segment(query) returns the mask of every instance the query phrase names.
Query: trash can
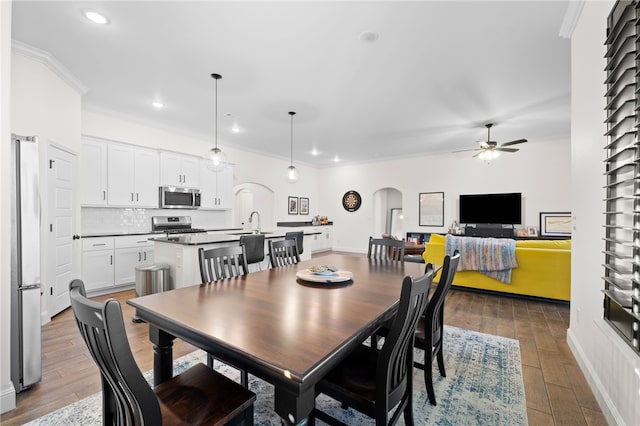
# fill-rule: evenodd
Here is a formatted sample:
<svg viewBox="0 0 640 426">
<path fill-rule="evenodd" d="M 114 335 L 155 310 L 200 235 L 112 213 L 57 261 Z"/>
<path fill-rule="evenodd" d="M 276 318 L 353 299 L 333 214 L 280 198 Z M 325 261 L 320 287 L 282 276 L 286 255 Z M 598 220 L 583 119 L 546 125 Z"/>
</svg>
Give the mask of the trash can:
<svg viewBox="0 0 640 426">
<path fill-rule="evenodd" d="M 170 281 L 169 270 L 169 265 L 165 264 L 153 264 L 149 265 L 135 267 L 135 290 L 138 297 L 161 292 L 171 290 L 173 286 Z M 133 322 L 142 322 L 137 316 L 133 316 Z"/>
</svg>

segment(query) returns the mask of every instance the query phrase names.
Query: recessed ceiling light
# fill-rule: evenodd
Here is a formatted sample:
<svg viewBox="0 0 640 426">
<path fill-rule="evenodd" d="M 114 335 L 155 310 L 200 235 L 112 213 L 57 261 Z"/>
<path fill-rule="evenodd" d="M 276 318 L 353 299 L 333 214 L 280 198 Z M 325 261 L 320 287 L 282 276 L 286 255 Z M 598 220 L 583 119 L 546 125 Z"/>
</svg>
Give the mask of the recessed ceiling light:
<svg viewBox="0 0 640 426">
<path fill-rule="evenodd" d="M 377 41 L 379 37 L 379 34 L 375 32 L 371 31 L 363 31 L 359 36 L 360 41 L 371 43 Z"/>
<path fill-rule="evenodd" d="M 315 156 L 319 155 L 319 153 L 317 149 L 315 148 L 313 148 L 311 152 L 312 157 L 313 156 Z"/>
<path fill-rule="evenodd" d="M 234 125 L 231 130 L 232 130 L 233 133 L 238 133 L 240 132 L 240 128 L 236 125 Z"/>
<path fill-rule="evenodd" d="M 338 162 L 340 162 L 340 158 L 336 155 L 333 160 L 333 161 L 337 163 Z"/>
<path fill-rule="evenodd" d="M 150 104 L 155 108 L 160 109 L 164 107 L 164 104 L 162 102 L 158 101 L 154 101 Z"/>
<path fill-rule="evenodd" d="M 103 25 L 109 23 L 109 19 L 100 13 L 93 10 L 88 9 L 84 9 L 82 12 L 85 17 L 93 22 L 97 24 Z"/>
</svg>

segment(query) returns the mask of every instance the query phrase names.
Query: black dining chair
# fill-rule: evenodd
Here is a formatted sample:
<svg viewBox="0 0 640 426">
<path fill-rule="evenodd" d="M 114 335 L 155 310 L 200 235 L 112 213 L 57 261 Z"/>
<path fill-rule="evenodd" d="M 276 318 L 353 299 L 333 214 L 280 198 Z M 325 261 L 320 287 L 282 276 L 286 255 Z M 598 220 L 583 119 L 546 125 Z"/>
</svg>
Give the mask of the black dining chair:
<svg viewBox="0 0 640 426">
<path fill-rule="evenodd" d="M 415 347 L 424 350 L 424 363 L 414 362 L 414 366 L 420 369 L 424 370 L 424 379 L 429 400 L 432 405 L 437 406 L 433 385 L 432 371 L 433 367 L 433 359 L 436 358 L 441 377 L 446 377 L 443 353 L 444 307 L 445 298 L 452 284 L 460 259 L 460 254 L 457 249 L 452 256 L 445 256 L 440 276 L 435 291 L 428 304 L 425 313 L 421 318 L 416 329 L 415 338 Z"/>
<path fill-rule="evenodd" d="M 383 238 L 377 239 L 369 236 L 369 243 L 367 256 L 372 259 L 380 261 L 395 261 L 404 263 L 405 241 L 389 238 Z"/>
<path fill-rule="evenodd" d="M 69 289 L 72 309 L 81 334 L 93 358 L 101 372 L 104 425 L 194 425 L 253 424 L 253 405 L 256 395 L 233 381 L 199 363 L 180 374 L 152 389 L 143 376 L 134 359 L 127 337 L 120 304 L 114 298 L 101 303 L 87 299 L 83 282 L 77 279 L 70 282 Z"/>
<path fill-rule="evenodd" d="M 264 248 L 265 236 L 264 234 L 252 234 L 250 235 L 242 235 L 239 240 L 239 244 L 245 248 L 245 257 L 247 265 L 256 264 L 258 265 L 258 269 L 261 270 L 260 266 L 265 257 L 265 252 Z"/>
<path fill-rule="evenodd" d="M 429 264 L 424 275 L 414 279 L 408 276 L 403 279 L 398 310 L 381 349 L 363 345 L 358 345 L 351 354 L 321 380 L 316 386 L 316 394 L 324 394 L 342 403 L 344 407 L 351 407 L 375 420 L 376 425 L 395 424 L 403 413 L 406 425 L 413 425 L 413 408 L 412 403 L 413 383 L 413 339 L 417 323 L 428 303 L 428 297 L 434 273 L 433 266 Z M 313 426 L 316 418 L 333 425 L 346 425 L 318 408 L 312 410 L 310 418 Z M 389 412 L 395 408 L 389 421 Z"/>
<path fill-rule="evenodd" d="M 203 283 L 216 281 L 224 279 L 237 277 L 248 273 L 247 260 L 244 246 L 226 246 L 204 250 L 203 248 L 198 249 L 199 257 L 199 262 L 201 277 Z"/>
<path fill-rule="evenodd" d="M 269 252 L 270 264 L 272 268 L 275 268 L 300 263 L 300 258 L 297 249 L 297 244 L 295 240 L 285 240 L 273 241 L 269 239 Z"/>
<path fill-rule="evenodd" d="M 296 231 L 294 232 L 286 232 L 285 235 L 285 240 L 295 240 L 297 245 L 298 253 L 300 255 L 302 255 L 304 250 L 303 246 L 304 232 L 300 231 Z"/>
<path fill-rule="evenodd" d="M 246 260 L 245 246 L 227 246 L 209 249 L 200 248 L 198 251 L 199 255 L 199 261 L 202 283 L 213 282 L 225 279 L 238 277 L 249 273 Z M 243 386 L 248 386 L 248 373 L 244 370 L 237 368 L 240 372 L 240 379 Z M 214 364 L 215 357 L 209 353 L 207 355 L 207 365 L 213 370 Z"/>
</svg>

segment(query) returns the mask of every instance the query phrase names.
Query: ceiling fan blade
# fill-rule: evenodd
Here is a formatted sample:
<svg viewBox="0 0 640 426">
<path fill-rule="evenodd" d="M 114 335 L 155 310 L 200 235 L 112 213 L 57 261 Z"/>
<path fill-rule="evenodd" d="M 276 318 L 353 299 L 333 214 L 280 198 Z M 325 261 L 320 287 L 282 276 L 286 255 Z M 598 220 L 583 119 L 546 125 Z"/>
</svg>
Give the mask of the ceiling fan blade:
<svg viewBox="0 0 640 426">
<path fill-rule="evenodd" d="M 452 153 L 466 152 L 473 151 L 482 151 L 482 149 L 464 149 L 466 150 L 462 150 L 452 151 Z"/>
<path fill-rule="evenodd" d="M 511 153 L 519 151 L 519 149 L 513 148 L 497 148 L 494 150 L 498 151 L 507 152 L 511 152 Z"/>
<path fill-rule="evenodd" d="M 484 150 L 482 150 L 482 151 L 472 156 L 472 158 L 478 157 Z"/>
<path fill-rule="evenodd" d="M 520 139 L 516 140 L 508 142 L 501 144 L 502 147 L 518 144 L 527 142 L 527 139 Z"/>
</svg>

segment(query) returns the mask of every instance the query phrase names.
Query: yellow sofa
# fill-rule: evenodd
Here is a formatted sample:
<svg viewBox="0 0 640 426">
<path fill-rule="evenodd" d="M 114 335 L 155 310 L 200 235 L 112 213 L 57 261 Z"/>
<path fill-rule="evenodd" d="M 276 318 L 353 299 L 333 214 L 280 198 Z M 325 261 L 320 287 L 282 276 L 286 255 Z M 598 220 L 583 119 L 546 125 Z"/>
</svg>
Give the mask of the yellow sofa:
<svg viewBox="0 0 640 426">
<path fill-rule="evenodd" d="M 570 301 L 571 261 L 571 240 L 517 240 L 516 245 L 516 260 L 519 267 L 512 269 L 511 283 L 507 284 L 484 275 L 477 271 L 457 271 L 452 284 L 456 286 L 507 293 L 566 301 Z M 441 264 L 445 255 L 445 235 L 432 234 L 428 243 L 425 244 L 425 251 L 423 255 L 424 261 L 436 264 Z"/>
</svg>

